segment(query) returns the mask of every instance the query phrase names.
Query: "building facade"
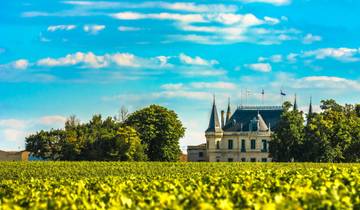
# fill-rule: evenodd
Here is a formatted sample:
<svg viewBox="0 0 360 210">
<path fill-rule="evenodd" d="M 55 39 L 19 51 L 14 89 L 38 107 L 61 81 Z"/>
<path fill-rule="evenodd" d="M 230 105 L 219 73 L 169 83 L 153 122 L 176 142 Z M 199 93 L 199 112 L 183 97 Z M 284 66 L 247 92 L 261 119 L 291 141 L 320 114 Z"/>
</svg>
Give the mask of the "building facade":
<svg viewBox="0 0 360 210">
<path fill-rule="evenodd" d="M 0 161 L 24 161 L 28 160 L 29 156 L 29 152 L 25 151 L 4 151 L 0 150 Z"/>
<path fill-rule="evenodd" d="M 188 146 L 188 161 L 192 161 L 196 162 L 200 161 L 219 162 L 271 162 L 272 160 L 269 151 L 269 143 L 271 140 L 272 131 L 279 121 L 283 110 L 281 106 L 239 106 L 232 115 L 231 111 L 230 100 L 225 117 L 225 111 L 221 111 L 221 119 L 219 120 L 216 104 L 214 99 L 208 129 L 205 131 L 206 143 L 196 146 Z"/>
</svg>

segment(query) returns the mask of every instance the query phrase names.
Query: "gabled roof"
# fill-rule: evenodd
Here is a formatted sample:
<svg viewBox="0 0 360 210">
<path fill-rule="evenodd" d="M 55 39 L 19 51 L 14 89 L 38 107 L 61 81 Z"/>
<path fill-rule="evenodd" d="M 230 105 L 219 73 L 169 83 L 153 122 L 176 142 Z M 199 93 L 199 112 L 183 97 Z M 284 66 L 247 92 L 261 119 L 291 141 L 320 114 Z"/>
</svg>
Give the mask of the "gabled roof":
<svg viewBox="0 0 360 210">
<path fill-rule="evenodd" d="M 219 120 L 216 106 L 215 102 L 215 98 L 214 100 L 211 113 L 208 129 L 207 128 L 206 132 L 220 132 L 222 131 Z"/>
<path fill-rule="evenodd" d="M 230 119 L 228 123 L 224 126 L 223 130 L 225 131 L 236 132 L 245 131 L 250 131 L 251 127 L 251 121 L 255 118 L 262 122 L 260 124 L 260 130 L 265 129 L 265 125 L 269 130 L 268 126 L 270 122 L 270 129 L 273 130 L 279 121 L 283 111 L 282 107 L 252 106 L 254 107 L 238 107 Z M 258 114 L 260 115 L 261 119 L 259 119 Z"/>
</svg>

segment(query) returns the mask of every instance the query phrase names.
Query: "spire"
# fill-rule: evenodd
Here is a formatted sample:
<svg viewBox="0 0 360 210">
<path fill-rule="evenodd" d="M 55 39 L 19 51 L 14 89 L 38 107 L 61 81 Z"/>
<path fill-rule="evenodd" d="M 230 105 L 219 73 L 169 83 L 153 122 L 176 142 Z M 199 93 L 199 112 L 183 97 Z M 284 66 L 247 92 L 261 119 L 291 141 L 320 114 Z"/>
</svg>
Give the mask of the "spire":
<svg viewBox="0 0 360 210">
<path fill-rule="evenodd" d="M 207 128 L 206 132 L 221 132 L 222 130 L 220 126 L 219 119 L 218 120 L 218 116 L 215 100 L 215 96 L 214 94 L 213 104 L 210 118 L 208 130 Z"/>
<path fill-rule="evenodd" d="M 228 106 L 226 116 L 225 126 L 229 121 L 231 116 L 230 98 L 229 96 L 228 101 Z"/>
<path fill-rule="evenodd" d="M 313 113 L 312 102 L 312 97 L 310 97 L 309 111 L 308 113 L 309 115 Z"/>
<path fill-rule="evenodd" d="M 296 110 L 298 110 L 297 101 L 297 97 L 295 93 L 295 96 L 293 108 L 294 112 Z"/>
</svg>

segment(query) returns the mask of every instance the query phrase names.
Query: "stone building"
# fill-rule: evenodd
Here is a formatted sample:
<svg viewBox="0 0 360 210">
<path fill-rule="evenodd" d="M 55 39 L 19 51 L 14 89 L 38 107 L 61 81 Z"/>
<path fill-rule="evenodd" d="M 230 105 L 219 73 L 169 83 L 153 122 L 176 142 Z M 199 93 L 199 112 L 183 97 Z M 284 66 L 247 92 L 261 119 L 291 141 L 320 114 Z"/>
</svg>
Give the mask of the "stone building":
<svg viewBox="0 0 360 210">
<path fill-rule="evenodd" d="M 25 151 L 4 151 L 0 150 L 0 161 L 23 161 L 28 160 L 29 156 L 29 152 Z"/>
<path fill-rule="evenodd" d="M 231 111 L 230 100 L 227 109 L 226 116 L 224 111 L 221 111 L 221 119 L 219 120 L 216 104 L 214 99 L 208 128 L 205 132 L 206 139 L 206 143 L 196 146 L 188 146 L 188 161 L 231 162 L 270 162 L 272 160 L 269 154 L 269 143 L 272 131 L 279 121 L 283 110 L 281 106 L 239 106 L 232 115 Z"/>
</svg>

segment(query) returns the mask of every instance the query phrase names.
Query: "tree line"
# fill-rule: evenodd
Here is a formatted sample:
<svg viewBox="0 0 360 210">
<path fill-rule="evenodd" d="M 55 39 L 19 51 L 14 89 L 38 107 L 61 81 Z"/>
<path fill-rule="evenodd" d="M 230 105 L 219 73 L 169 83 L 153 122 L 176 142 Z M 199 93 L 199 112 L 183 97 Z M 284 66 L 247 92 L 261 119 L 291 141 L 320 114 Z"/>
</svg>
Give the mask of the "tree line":
<svg viewBox="0 0 360 210">
<path fill-rule="evenodd" d="M 300 162 L 360 162 L 360 105 L 340 105 L 334 100 L 323 100 L 320 107 L 322 112 L 314 114 L 311 110 L 304 118 L 304 113 L 300 111 L 289 102 L 284 102 L 283 107 L 284 111 L 282 115 L 279 123 L 274 131 L 270 145 L 270 152 L 274 161 L 285 162 L 289 162 L 293 161 Z"/>
<path fill-rule="evenodd" d="M 184 136 L 185 129 L 175 112 L 164 107 L 156 105 L 150 105 L 149 107 L 136 111 L 132 114 L 128 114 L 126 109 L 122 107 L 119 117 L 108 117 L 103 119 L 101 115 L 94 115 L 90 121 L 86 123 L 81 123 L 74 115 L 66 121 L 63 129 L 53 129 L 49 131 L 42 130 L 26 138 L 26 150 L 30 151 L 33 156 L 49 160 L 69 160 L 73 161 L 78 160 L 115 161 L 176 161 L 179 159 L 181 152 L 178 140 Z"/>
</svg>

